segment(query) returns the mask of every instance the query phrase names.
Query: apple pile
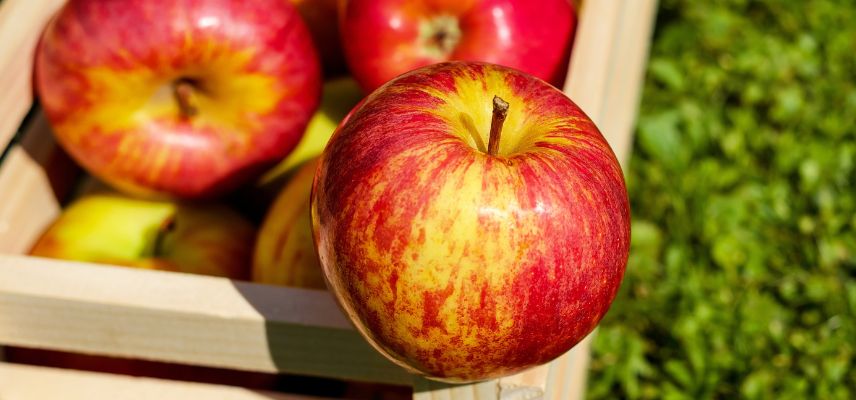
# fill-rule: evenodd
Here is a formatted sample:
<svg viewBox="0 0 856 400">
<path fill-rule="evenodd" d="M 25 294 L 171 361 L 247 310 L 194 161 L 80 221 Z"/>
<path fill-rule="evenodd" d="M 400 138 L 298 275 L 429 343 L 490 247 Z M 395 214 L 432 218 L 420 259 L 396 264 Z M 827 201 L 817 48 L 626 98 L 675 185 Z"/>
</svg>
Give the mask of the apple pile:
<svg viewBox="0 0 856 400">
<path fill-rule="evenodd" d="M 252 280 L 263 283 L 321 289 L 329 288 L 355 326 L 378 351 L 408 370 L 437 379 L 459 382 L 500 377 L 549 361 L 567 351 L 593 329 L 606 312 L 621 282 L 628 254 L 629 209 L 623 176 L 613 153 L 591 120 L 557 88 L 565 77 L 576 21 L 574 6 L 568 0 L 425 0 L 406 2 L 387 0 L 120 0 L 71 0 L 47 26 L 37 51 L 34 75 L 37 94 L 60 145 L 87 171 L 119 192 L 87 194 L 73 201 L 32 248 L 33 255 Z"/>
</svg>

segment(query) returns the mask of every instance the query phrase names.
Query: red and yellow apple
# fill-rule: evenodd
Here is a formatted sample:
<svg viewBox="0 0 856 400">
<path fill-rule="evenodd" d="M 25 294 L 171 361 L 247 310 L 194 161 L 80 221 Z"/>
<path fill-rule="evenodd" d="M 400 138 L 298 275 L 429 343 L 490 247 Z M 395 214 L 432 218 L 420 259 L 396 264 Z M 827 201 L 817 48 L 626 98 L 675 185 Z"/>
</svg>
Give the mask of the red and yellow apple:
<svg viewBox="0 0 856 400">
<path fill-rule="evenodd" d="M 403 75 L 367 97 L 334 134 L 321 157 L 313 186 L 311 212 L 315 242 L 328 286 L 359 331 L 379 351 L 406 369 L 438 379 L 459 382 L 499 377 L 550 361 L 567 351 L 593 330 L 610 306 L 622 279 L 629 252 L 630 219 L 628 199 L 622 172 L 614 154 L 592 121 L 565 94 L 531 75 L 492 64 L 452 62 L 433 65 Z"/>
<path fill-rule="evenodd" d="M 52 258 L 118 265 L 138 268 L 163 270 L 226 277 L 234 279 L 248 279 L 250 274 L 250 263 L 256 232 L 252 224 L 230 209 L 221 205 L 185 205 L 172 202 L 135 199 L 115 194 L 95 194 L 82 197 L 69 205 L 38 240 L 31 250 L 31 255 Z"/>
<path fill-rule="evenodd" d="M 236 0 L 133 0 L 123 1 L 71 0 L 47 26 L 37 51 L 34 79 L 39 98 L 60 144 L 90 172 L 118 189 L 138 194 L 195 198 L 216 196 L 236 187 L 281 160 L 295 147 L 317 105 L 320 89 L 320 69 L 311 38 L 294 6 L 283 0 L 240 1 Z"/>
<path fill-rule="evenodd" d="M 276 198 L 269 210 L 259 231 L 253 261 L 252 280 L 260 283 L 319 289 L 325 289 L 325 284 L 313 241 L 309 210 L 310 193 L 318 159 L 313 159 L 303 165 Z"/>
<path fill-rule="evenodd" d="M 419 0 L 413 1 L 391 0 L 344 0 L 341 12 L 341 31 L 346 59 L 352 73 L 366 90 L 370 92 L 396 76 L 419 67 L 450 60 L 479 61 L 504 65 L 522 70 L 559 86 L 565 77 L 576 23 L 576 13 L 570 0 Z"/>
</svg>

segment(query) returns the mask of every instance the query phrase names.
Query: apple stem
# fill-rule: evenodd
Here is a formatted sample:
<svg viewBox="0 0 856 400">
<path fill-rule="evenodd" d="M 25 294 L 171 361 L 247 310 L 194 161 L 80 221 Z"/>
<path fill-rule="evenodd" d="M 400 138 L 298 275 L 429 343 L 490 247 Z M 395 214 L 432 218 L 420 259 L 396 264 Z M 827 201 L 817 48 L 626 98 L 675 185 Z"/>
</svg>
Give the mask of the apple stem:
<svg viewBox="0 0 856 400">
<path fill-rule="evenodd" d="M 163 255 L 163 248 L 165 239 L 168 234 L 174 231 L 176 223 L 174 216 L 171 216 L 163 222 L 159 227 L 156 232 L 156 234 L 152 248 L 152 252 L 151 256 L 155 257 L 159 257 Z"/>
<path fill-rule="evenodd" d="M 195 88 L 193 83 L 185 79 L 179 79 L 173 84 L 174 95 L 178 104 L 181 115 L 185 118 L 189 118 L 195 116 L 199 111 L 193 103 Z"/>
<path fill-rule="evenodd" d="M 488 148 L 488 154 L 493 156 L 497 155 L 498 151 L 502 128 L 508 112 L 509 107 L 509 103 L 508 103 L 498 96 L 494 96 L 493 101 L 493 112 L 490 130 Z"/>
</svg>

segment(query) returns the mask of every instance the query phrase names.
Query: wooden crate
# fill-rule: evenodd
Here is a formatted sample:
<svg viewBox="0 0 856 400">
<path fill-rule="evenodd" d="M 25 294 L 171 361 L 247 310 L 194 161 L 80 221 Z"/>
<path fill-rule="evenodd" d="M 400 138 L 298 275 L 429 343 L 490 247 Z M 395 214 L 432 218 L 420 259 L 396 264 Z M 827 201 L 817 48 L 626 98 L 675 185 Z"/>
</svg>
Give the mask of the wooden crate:
<svg viewBox="0 0 856 400">
<path fill-rule="evenodd" d="M 282 372 L 350 380 L 413 385 L 415 399 L 521 398 L 579 399 L 583 395 L 590 337 L 550 364 L 506 378 L 473 384 L 452 386 L 414 377 L 381 357 L 354 331 L 327 291 L 286 288 L 208 277 L 34 258 L 22 255 L 57 214 L 82 172 L 57 148 L 43 115 L 34 107 L 30 81 L 35 43 L 43 26 L 64 0 L 5 0 L 0 6 L 0 148 L 5 148 L 0 163 L 0 344 L 265 372 Z M 590 0 L 583 3 L 565 91 L 593 118 L 622 162 L 627 159 L 657 0 Z M 201 396 L 242 399 L 281 397 L 224 386 L 183 383 L 33 367 L 0 362 L 0 399 L 53 397 L 76 398 L 112 397 L 118 391 L 137 394 L 136 398 L 174 399 Z"/>
</svg>

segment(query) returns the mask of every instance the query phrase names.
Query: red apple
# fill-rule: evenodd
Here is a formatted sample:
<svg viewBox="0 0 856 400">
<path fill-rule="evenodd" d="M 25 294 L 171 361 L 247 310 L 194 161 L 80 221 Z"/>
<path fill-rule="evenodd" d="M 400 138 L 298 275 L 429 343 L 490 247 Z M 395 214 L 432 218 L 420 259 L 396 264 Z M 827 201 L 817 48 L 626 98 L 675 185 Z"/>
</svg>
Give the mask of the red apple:
<svg viewBox="0 0 856 400">
<path fill-rule="evenodd" d="M 382 353 L 408 370 L 446 381 L 471 381 L 503 376 L 549 361 L 566 352 L 593 329 L 607 310 L 620 285 L 628 258 L 630 226 L 628 198 L 622 172 L 613 152 L 591 120 L 565 94 L 533 76 L 508 68 L 490 64 L 453 62 L 430 66 L 405 74 L 369 96 L 334 135 L 322 155 L 313 186 L 311 212 L 316 245 L 328 286 L 360 332 Z"/>
<path fill-rule="evenodd" d="M 296 146 L 319 100 L 320 82 L 318 60 L 309 34 L 293 5 L 281 0 L 240 1 L 236 0 L 131 0 L 125 1 L 71 0 L 45 28 L 37 54 L 35 71 L 36 87 L 43 107 L 62 146 L 90 172 L 114 186 L 129 192 L 197 198 L 215 196 L 231 189 L 279 161 Z"/>
<path fill-rule="evenodd" d="M 450 60 L 481 61 L 504 65 L 522 70 L 559 86 L 565 77 L 577 16 L 570 0 L 418 0 L 414 1 L 392 0 L 346 0 L 341 11 L 341 31 L 346 58 L 351 71 L 366 91 L 370 92 L 394 77 L 419 67 Z"/>
</svg>

